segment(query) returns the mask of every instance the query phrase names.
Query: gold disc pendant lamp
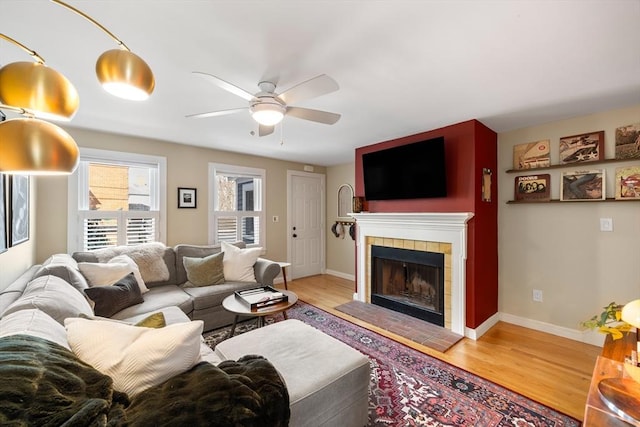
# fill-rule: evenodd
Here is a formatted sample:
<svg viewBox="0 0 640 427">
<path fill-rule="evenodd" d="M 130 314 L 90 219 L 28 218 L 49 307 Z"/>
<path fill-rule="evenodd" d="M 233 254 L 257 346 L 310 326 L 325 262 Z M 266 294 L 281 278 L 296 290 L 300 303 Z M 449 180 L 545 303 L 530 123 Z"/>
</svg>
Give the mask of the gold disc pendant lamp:
<svg viewBox="0 0 640 427">
<path fill-rule="evenodd" d="M 96 72 L 98 79 L 106 91 L 118 97 L 130 100 L 146 100 L 154 90 L 155 82 L 153 73 L 144 60 L 132 52 L 125 44 L 98 22 L 81 11 L 59 0 L 50 0 L 53 2 L 65 7 L 86 19 L 108 34 L 121 48 L 104 52 L 98 59 L 96 65 Z"/>
<path fill-rule="evenodd" d="M 0 172 L 33 175 L 56 175 L 72 173 L 77 167 L 79 160 L 79 150 L 74 140 L 66 131 L 51 123 L 34 118 L 16 118 L 0 122 Z"/>
<path fill-rule="evenodd" d="M 18 62 L 10 63 L 0 68 L 0 109 L 13 111 L 27 116 L 27 118 L 18 118 L 0 122 L 0 173 L 35 175 L 48 175 L 71 174 L 76 168 L 79 161 L 77 144 L 68 133 L 54 124 L 38 119 L 40 118 L 69 121 L 78 109 L 79 99 L 76 89 L 62 74 L 46 66 L 43 59 L 35 52 L 8 36 L 0 33 L 0 38 L 9 41 L 24 50 L 34 58 L 36 62 Z M 7 117 L 2 113 L 2 120 Z"/>
<path fill-rule="evenodd" d="M 65 76 L 53 69 L 45 65 L 45 61 L 35 52 L 10 37 L 0 33 L 1 38 L 18 46 L 34 58 L 36 62 L 16 62 L 10 63 L 0 68 L 0 104 L 25 110 L 36 117 L 50 120 L 69 121 L 75 114 L 79 106 L 79 96 L 75 88 Z"/>
</svg>

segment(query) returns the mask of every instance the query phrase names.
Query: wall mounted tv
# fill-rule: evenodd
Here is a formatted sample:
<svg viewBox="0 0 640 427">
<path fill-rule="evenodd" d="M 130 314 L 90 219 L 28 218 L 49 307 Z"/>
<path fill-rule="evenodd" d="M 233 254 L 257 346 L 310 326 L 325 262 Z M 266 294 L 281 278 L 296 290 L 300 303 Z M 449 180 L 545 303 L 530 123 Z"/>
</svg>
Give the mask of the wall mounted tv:
<svg viewBox="0 0 640 427">
<path fill-rule="evenodd" d="M 443 137 L 435 138 L 363 154 L 362 158 L 365 196 L 365 200 L 384 200 L 434 198 L 447 196 L 446 185 L 446 175 L 444 141 Z"/>
</svg>

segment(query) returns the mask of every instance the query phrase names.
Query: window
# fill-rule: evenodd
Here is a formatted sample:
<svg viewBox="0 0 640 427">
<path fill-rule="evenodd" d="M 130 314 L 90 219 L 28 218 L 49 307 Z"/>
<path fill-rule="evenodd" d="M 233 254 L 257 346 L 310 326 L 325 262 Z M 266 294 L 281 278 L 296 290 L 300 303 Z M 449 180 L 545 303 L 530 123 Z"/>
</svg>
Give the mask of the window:
<svg viewBox="0 0 640 427">
<path fill-rule="evenodd" d="M 166 185 L 166 159 L 161 157 L 92 149 L 81 149 L 80 163 L 76 171 L 69 180 L 69 206 L 68 247 L 70 252 L 91 250 L 118 245 L 133 245 L 147 242 L 162 241 L 165 235 Z"/>
<path fill-rule="evenodd" d="M 265 242 L 264 223 L 265 225 L 264 200 L 265 170 L 259 169 L 220 164 L 209 164 L 210 197 L 209 220 L 209 243 L 216 244 L 223 241 L 228 242 L 244 241 L 248 246 L 264 246 Z"/>
</svg>

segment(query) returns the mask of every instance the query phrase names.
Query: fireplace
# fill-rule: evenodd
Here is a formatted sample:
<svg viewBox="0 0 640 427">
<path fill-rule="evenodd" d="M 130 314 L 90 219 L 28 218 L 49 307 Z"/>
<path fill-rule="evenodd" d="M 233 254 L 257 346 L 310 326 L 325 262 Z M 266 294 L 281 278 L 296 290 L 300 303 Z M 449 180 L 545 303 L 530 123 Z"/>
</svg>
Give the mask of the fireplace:
<svg viewBox="0 0 640 427">
<path fill-rule="evenodd" d="M 371 245 L 371 303 L 421 319 L 440 326 L 445 326 L 444 295 L 444 254 L 431 252 Z"/>
<path fill-rule="evenodd" d="M 444 327 L 455 333 L 466 336 L 465 321 L 466 285 L 465 274 L 467 244 L 466 239 L 467 221 L 474 216 L 471 212 L 451 213 L 363 213 L 349 214 L 356 219 L 357 229 L 356 247 L 357 257 L 357 278 L 354 299 L 363 302 L 372 303 L 372 266 L 371 258 L 372 248 L 376 246 L 438 253 L 444 255 Z M 469 332 L 473 337 L 473 331 Z"/>
</svg>

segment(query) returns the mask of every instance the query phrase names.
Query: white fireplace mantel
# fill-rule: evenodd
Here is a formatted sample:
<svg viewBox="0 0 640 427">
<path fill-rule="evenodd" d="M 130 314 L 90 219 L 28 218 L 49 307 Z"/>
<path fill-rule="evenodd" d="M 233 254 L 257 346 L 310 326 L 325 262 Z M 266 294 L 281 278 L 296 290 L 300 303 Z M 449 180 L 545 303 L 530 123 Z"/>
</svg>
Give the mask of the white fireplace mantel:
<svg viewBox="0 0 640 427">
<path fill-rule="evenodd" d="M 467 212 L 459 213 L 354 213 L 348 214 L 356 219 L 357 229 L 357 291 L 354 295 L 354 299 L 366 302 L 367 254 L 367 237 L 377 237 L 427 241 L 434 242 L 450 243 L 452 250 L 452 260 L 451 273 L 452 277 L 451 290 L 451 331 L 465 336 L 466 276 L 467 234 L 467 222 L 473 217 L 473 213 Z"/>
</svg>

